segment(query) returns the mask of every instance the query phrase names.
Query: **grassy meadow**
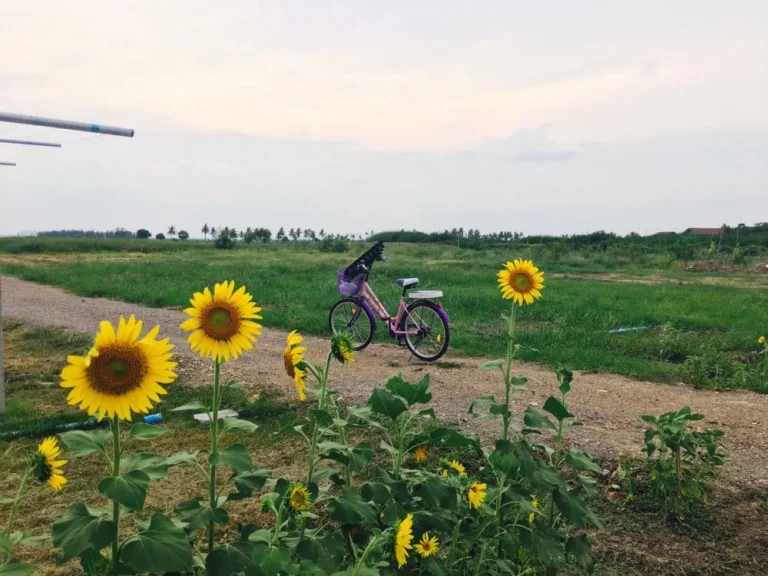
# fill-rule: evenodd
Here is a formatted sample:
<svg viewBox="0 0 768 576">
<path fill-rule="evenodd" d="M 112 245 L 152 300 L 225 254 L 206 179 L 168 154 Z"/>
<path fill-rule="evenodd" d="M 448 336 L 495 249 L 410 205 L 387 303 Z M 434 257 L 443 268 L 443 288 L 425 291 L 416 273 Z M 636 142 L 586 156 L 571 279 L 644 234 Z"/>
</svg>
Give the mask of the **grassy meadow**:
<svg viewBox="0 0 768 576">
<path fill-rule="evenodd" d="M 375 265 L 370 282 L 390 311 L 395 312 L 400 292 L 394 281 L 403 276 L 419 276 L 423 288 L 441 288 L 445 294 L 443 302 L 452 320 L 452 351 L 491 357 L 504 351 L 498 336 L 503 327 L 500 317 L 509 305 L 498 297 L 495 275 L 504 260 L 529 256 L 546 272 L 546 288 L 541 302 L 518 315 L 522 359 L 587 371 L 603 371 L 651 380 L 700 379 L 699 385 L 738 386 L 737 381 L 716 380 L 681 369 L 686 358 L 705 355 L 715 366 L 752 355 L 758 351 L 757 337 L 768 329 L 768 275 L 689 272 L 684 265 L 660 254 L 641 255 L 634 259 L 614 257 L 603 252 L 556 255 L 524 245 L 482 250 L 468 250 L 445 246 L 396 244 L 386 246 L 387 261 Z M 2 273 L 41 283 L 60 286 L 79 295 L 108 297 L 155 307 L 184 307 L 191 293 L 226 278 L 246 284 L 264 310 L 265 326 L 314 334 L 326 333 L 330 306 L 337 300 L 335 272 L 365 250 L 368 243 L 353 243 L 345 254 L 321 253 L 313 243 L 239 245 L 233 250 L 216 250 L 212 243 L 121 240 L 0 240 Z M 610 329 L 646 327 L 638 332 L 611 335 Z M 389 338 L 380 323 L 376 340 L 385 341 Z"/>
<path fill-rule="evenodd" d="M 509 306 L 498 297 L 495 275 L 503 261 L 517 257 L 530 258 L 547 274 L 543 300 L 519 314 L 518 339 L 523 360 L 582 370 L 608 372 L 657 381 L 687 380 L 703 386 L 762 388 L 759 379 L 748 379 L 729 363 L 750 362 L 758 352 L 757 337 L 768 329 L 768 276 L 738 272 L 691 272 L 684 264 L 660 253 L 623 257 L 604 252 L 553 253 L 536 246 L 512 245 L 482 250 L 470 250 L 441 245 L 387 244 L 387 262 L 377 263 L 371 275 L 371 284 L 387 307 L 394 313 L 400 293 L 394 279 L 405 276 L 419 276 L 423 288 L 441 288 L 445 294 L 443 303 L 452 320 L 451 351 L 480 356 L 495 356 L 503 352 L 501 315 Z M 190 293 L 227 278 L 245 284 L 263 308 L 265 326 L 287 330 L 296 328 L 307 334 L 326 334 L 329 308 L 338 298 L 335 272 L 363 252 L 369 243 L 352 243 L 346 254 L 321 253 L 313 243 L 237 245 L 234 250 L 215 250 L 213 243 L 125 240 L 0 239 L 1 273 L 41 283 L 59 286 L 79 295 L 107 297 L 157 307 L 185 307 Z M 646 330 L 612 335 L 609 330 L 642 327 Z M 379 323 L 377 341 L 387 341 L 386 329 Z M 699 358 L 698 364 L 686 362 L 690 358 Z"/>
</svg>

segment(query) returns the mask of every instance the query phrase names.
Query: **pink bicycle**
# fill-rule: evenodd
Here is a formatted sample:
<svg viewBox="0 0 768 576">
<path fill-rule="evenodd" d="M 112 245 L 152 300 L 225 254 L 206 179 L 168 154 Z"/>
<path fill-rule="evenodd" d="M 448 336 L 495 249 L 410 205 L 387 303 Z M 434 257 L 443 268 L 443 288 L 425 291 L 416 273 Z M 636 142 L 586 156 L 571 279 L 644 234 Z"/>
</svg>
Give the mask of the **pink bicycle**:
<svg viewBox="0 0 768 576">
<path fill-rule="evenodd" d="M 418 278 L 398 278 L 397 283 L 403 289 L 397 313 L 394 317 L 387 311 L 368 283 L 369 274 L 374 261 L 384 261 L 384 244 L 380 241 L 349 266 L 338 271 L 337 278 L 337 289 L 344 298 L 334 304 L 330 311 L 329 326 L 332 334 L 346 332 L 352 339 L 354 350 L 362 350 L 372 341 L 376 328 L 375 312 L 388 327 L 390 335 L 398 340 L 399 344 L 406 345 L 413 355 L 424 361 L 435 361 L 445 353 L 450 341 L 449 318 L 441 303 L 431 301 L 443 297 L 441 290 L 408 292 L 418 284 Z"/>
</svg>

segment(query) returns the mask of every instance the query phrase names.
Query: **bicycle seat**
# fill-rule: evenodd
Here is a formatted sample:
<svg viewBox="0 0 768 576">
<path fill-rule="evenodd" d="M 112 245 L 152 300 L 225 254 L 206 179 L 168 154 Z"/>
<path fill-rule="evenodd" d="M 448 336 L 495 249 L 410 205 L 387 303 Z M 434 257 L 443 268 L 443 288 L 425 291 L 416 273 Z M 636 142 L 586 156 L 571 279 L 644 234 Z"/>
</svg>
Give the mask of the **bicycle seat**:
<svg viewBox="0 0 768 576">
<path fill-rule="evenodd" d="M 400 286 L 404 288 L 409 288 L 415 286 L 419 283 L 419 278 L 402 278 L 395 281 Z"/>
</svg>

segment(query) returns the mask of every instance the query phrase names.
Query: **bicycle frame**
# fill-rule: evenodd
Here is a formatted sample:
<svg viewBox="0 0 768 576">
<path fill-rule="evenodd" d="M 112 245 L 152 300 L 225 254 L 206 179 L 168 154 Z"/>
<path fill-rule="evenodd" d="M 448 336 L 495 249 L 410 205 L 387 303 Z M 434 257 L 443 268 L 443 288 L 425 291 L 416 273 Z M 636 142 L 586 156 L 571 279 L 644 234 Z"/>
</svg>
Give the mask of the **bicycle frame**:
<svg viewBox="0 0 768 576">
<path fill-rule="evenodd" d="M 401 296 L 397 313 L 393 318 L 389 313 L 366 280 L 363 285 L 359 298 L 371 308 L 379 316 L 381 320 L 387 322 L 390 333 L 396 336 L 411 335 L 418 335 L 418 330 L 406 331 L 398 330 L 403 314 L 408 314 L 405 298 Z"/>
</svg>

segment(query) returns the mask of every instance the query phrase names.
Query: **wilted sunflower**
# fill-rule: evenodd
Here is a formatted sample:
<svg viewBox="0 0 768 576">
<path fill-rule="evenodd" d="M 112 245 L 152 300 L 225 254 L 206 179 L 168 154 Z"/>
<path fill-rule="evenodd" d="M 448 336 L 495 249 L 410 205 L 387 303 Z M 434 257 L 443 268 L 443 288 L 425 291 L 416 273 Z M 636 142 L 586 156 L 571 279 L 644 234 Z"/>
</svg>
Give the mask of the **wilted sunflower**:
<svg viewBox="0 0 768 576">
<path fill-rule="evenodd" d="M 422 445 L 417 447 L 416 447 L 413 453 L 415 462 L 420 463 L 424 462 L 427 458 L 427 454 L 426 445 Z"/>
<path fill-rule="evenodd" d="M 60 455 L 61 451 L 57 441 L 55 437 L 49 437 L 39 444 L 38 450 L 33 458 L 32 467 L 32 473 L 40 482 L 46 482 L 53 490 L 60 491 L 67 482 L 66 478 L 64 477 L 62 468 L 67 461 L 58 459 Z"/>
<path fill-rule="evenodd" d="M 475 482 L 470 487 L 468 490 L 468 497 L 469 503 L 471 508 L 478 508 L 484 501 L 486 497 L 486 492 L 487 484 Z"/>
<path fill-rule="evenodd" d="M 287 375 L 294 380 L 299 397 L 301 401 L 306 401 L 306 393 L 305 395 L 306 384 L 304 379 L 305 373 L 300 367 L 303 361 L 304 355 L 306 348 L 300 345 L 304 338 L 294 330 L 288 335 L 284 352 L 284 364 Z"/>
<path fill-rule="evenodd" d="M 311 495 L 305 486 L 301 484 L 297 484 L 292 490 L 289 497 L 290 506 L 296 511 L 301 511 L 311 507 Z"/>
<path fill-rule="evenodd" d="M 189 302 L 193 305 L 184 312 L 191 317 L 180 325 L 183 330 L 191 332 L 188 338 L 192 350 L 199 352 L 202 357 L 210 356 L 216 362 L 229 361 L 230 357 L 236 359 L 245 350 L 250 350 L 261 330 L 261 325 L 255 321 L 262 318 L 258 314 L 261 310 L 252 300 L 252 296 L 246 292 L 246 287 L 242 286 L 235 292 L 235 281 L 215 284 L 213 293 L 206 287 L 202 293 L 197 292 Z"/>
<path fill-rule="evenodd" d="M 504 299 L 513 299 L 515 303 L 521 306 L 525 303 L 531 304 L 542 295 L 540 291 L 544 288 L 544 274 L 529 260 L 525 261 L 517 259 L 512 262 L 507 262 L 504 269 L 498 272 L 497 276 L 499 288 Z"/>
<path fill-rule="evenodd" d="M 331 352 L 336 359 L 343 364 L 349 362 L 354 362 L 354 355 L 352 342 L 349 336 L 345 333 L 336 333 L 331 340 Z"/>
<path fill-rule="evenodd" d="M 465 467 L 461 463 L 456 460 L 452 460 L 449 464 L 449 467 L 458 473 L 458 474 L 463 475 L 465 474 Z"/>
<path fill-rule="evenodd" d="M 430 537 L 428 532 L 425 532 L 422 536 L 421 540 L 415 545 L 416 552 L 421 556 L 425 558 L 435 554 L 439 551 L 439 542 L 437 536 Z"/>
<path fill-rule="evenodd" d="M 407 550 L 413 549 L 411 543 L 413 539 L 412 529 L 413 523 L 413 514 L 408 514 L 405 519 L 402 520 L 397 529 L 395 537 L 394 550 L 395 557 L 399 568 L 406 564 L 409 555 Z"/>
<path fill-rule="evenodd" d="M 131 316 L 127 322 L 121 315 L 117 332 L 109 321 L 102 321 L 93 346 L 85 357 L 68 356 L 68 365 L 61 371 L 61 386 L 70 389 L 67 400 L 70 405 L 77 405 L 90 415 L 98 414 L 99 421 L 106 415 L 111 418 L 115 416 L 123 420 L 130 420 L 132 412 L 147 413 L 166 391 L 160 384 L 171 384 L 177 377 L 173 370 L 177 364 L 171 361 L 173 345 L 166 339 L 156 340 L 160 327 L 156 327 L 140 340 L 143 323 Z"/>
</svg>

